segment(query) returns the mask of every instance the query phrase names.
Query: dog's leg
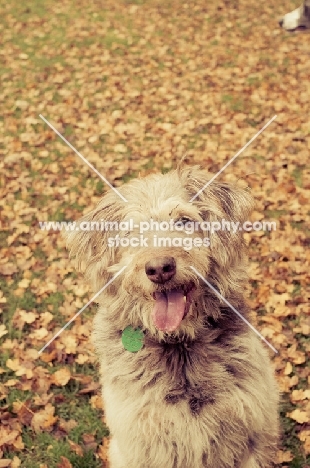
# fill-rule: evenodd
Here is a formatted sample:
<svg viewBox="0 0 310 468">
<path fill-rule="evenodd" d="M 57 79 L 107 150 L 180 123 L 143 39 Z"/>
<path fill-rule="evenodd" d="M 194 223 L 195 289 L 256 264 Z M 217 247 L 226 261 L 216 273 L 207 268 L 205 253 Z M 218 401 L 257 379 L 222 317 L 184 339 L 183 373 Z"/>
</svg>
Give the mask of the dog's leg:
<svg viewBox="0 0 310 468">
<path fill-rule="evenodd" d="M 116 439 L 112 437 L 110 440 L 109 448 L 109 452 L 110 468 L 126 468 L 126 464 L 125 461 L 121 455 L 118 446 Z"/>
</svg>

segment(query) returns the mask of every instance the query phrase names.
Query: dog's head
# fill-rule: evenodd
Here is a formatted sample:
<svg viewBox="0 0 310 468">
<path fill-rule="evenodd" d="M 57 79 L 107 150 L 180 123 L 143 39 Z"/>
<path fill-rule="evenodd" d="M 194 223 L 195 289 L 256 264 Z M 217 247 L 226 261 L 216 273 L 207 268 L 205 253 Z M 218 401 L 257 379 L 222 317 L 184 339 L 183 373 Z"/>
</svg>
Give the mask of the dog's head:
<svg viewBox="0 0 310 468">
<path fill-rule="evenodd" d="M 289 13 L 285 15 L 281 18 L 279 22 L 280 26 L 288 31 L 305 30 L 310 29 L 310 0 L 305 0 L 301 6 Z"/>
<path fill-rule="evenodd" d="M 109 297 L 109 304 L 114 301 L 117 306 L 118 313 L 115 319 L 119 326 L 141 326 L 155 334 L 189 332 L 203 322 L 203 305 L 212 292 L 201 276 L 226 297 L 243 289 L 246 277 L 244 265 L 244 242 L 237 223 L 241 224 L 248 219 L 253 205 L 253 200 L 248 190 L 237 185 L 221 183 L 215 180 L 206 186 L 212 176 L 198 167 L 183 167 L 164 175 L 151 175 L 142 179 L 136 179 L 121 187 L 120 192 L 127 201 L 123 201 L 116 193 L 110 191 L 104 196 L 95 209 L 77 222 L 78 229 L 66 234 L 68 247 L 71 255 L 76 257 L 78 268 L 85 274 L 95 292 L 101 289 L 122 267 L 126 266 L 124 272 L 114 280 L 99 299 L 100 303 L 105 304 L 105 297 Z M 228 227 L 228 223 L 235 223 L 234 228 Z M 226 229 L 222 229 L 224 219 L 226 223 Z"/>
</svg>

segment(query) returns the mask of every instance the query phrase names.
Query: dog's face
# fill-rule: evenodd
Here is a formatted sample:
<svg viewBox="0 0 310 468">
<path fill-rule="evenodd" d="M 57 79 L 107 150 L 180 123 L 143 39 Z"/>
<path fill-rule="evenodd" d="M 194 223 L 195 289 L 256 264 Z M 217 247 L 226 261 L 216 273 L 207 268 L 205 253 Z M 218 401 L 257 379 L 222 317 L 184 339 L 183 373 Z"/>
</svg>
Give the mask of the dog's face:
<svg viewBox="0 0 310 468">
<path fill-rule="evenodd" d="M 197 167 L 187 167 L 164 175 L 151 175 L 143 179 L 134 180 L 120 188 L 121 194 L 127 199 L 127 203 L 111 190 L 104 196 L 95 209 L 76 223 L 81 229 L 66 234 L 68 247 L 72 256 L 76 256 L 79 267 L 91 283 L 94 292 L 100 290 L 122 267 L 127 266 L 124 271 L 103 294 L 109 294 L 122 299 L 126 313 L 118 320 L 125 321 L 124 325 L 142 326 L 154 333 L 172 333 L 187 332 L 195 327 L 195 322 L 204 320 L 195 308 L 195 301 L 198 297 L 201 305 L 201 296 L 210 294 L 210 289 L 196 274 L 193 267 L 225 296 L 231 290 L 236 291 L 237 282 L 241 290 L 244 277 L 243 261 L 244 249 L 242 234 L 238 229 L 235 233 L 229 230 L 212 232 L 208 230 L 212 223 L 219 223 L 223 220 L 242 223 L 247 220 L 252 208 L 253 200 L 247 189 L 214 181 L 190 203 L 191 198 L 210 180 L 211 176 Z M 95 221 L 94 227 L 105 227 L 109 230 L 86 230 Z"/>
<path fill-rule="evenodd" d="M 306 29 L 310 29 L 310 0 L 305 0 L 303 4 L 299 7 L 291 12 L 285 15 L 279 22 L 280 26 L 289 31 L 302 30 Z"/>
</svg>

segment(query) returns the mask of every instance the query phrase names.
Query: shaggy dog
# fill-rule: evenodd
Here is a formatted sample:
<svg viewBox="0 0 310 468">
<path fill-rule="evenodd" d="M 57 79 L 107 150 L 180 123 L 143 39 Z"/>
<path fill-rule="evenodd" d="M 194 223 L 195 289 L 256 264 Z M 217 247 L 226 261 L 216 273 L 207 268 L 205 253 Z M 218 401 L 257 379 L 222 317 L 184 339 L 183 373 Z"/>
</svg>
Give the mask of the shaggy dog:
<svg viewBox="0 0 310 468">
<path fill-rule="evenodd" d="M 113 468 L 266 468 L 273 465 L 278 438 L 278 392 L 267 352 L 258 337 L 219 296 L 218 292 L 247 319 L 249 314 L 244 295 L 246 280 L 246 266 L 245 245 L 240 231 L 219 231 L 211 235 L 200 228 L 194 232 L 182 230 L 182 224 L 222 221 L 245 222 L 251 211 L 253 202 L 249 191 L 236 185 L 213 182 L 190 203 L 191 198 L 210 180 L 210 175 L 196 167 L 183 167 L 164 175 L 150 175 L 123 185 L 120 190 L 127 203 L 111 190 L 106 194 L 95 209 L 78 222 L 81 229 L 67 234 L 68 247 L 96 293 L 122 268 L 127 267 L 98 297 L 99 308 L 94 321 L 93 338 L 101 369 L 102 394 L 107 423 L 111 432 L 110 463 Z M 147 232 L 142 242 L 138 226 L 151 219 L 165 223 L 165 232 Z M 85 223 L 100 222 L 104 219 L 111 223 L 109 231 L 85 230 Z M 179 231 L 166 229 L 171 220 L 179 226 Z M 125 230 L 130 220 L 134 220 L 134 229 Z M 185 238 L 192 239 L 194 247 L 190 249 Z M 212 289 L 198 276 L 197 272 L 211 284 Z M 123 230 L 115 230 L 122 221 Z M 141 240 L 141 245 L 137 246 L 136 239 Z"/>
<path fill-rule="evenodd" d="M 288 31 L 303 30 L 310 29 L 310 0 L 304 0 L 303 4 L 298 8 L 283 16 L 279 22 L 280 26 Z"/>
</svg>

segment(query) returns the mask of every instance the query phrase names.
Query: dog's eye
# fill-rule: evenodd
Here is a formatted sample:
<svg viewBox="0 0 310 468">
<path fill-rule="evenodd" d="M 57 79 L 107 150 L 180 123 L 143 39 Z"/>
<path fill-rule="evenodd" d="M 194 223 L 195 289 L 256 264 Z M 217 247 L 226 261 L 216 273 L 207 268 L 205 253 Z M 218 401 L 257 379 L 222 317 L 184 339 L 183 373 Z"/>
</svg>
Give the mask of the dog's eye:
<svg viewBox="0 0 310 468">
<path fill-rule="evenodd" d="M 189 222 L 194 222 L 191 219 L 185 216 L 184 216 L 180 218 L 175 221 L 176 223 L 180 223 L 185 224 Z"/>
</svg>

